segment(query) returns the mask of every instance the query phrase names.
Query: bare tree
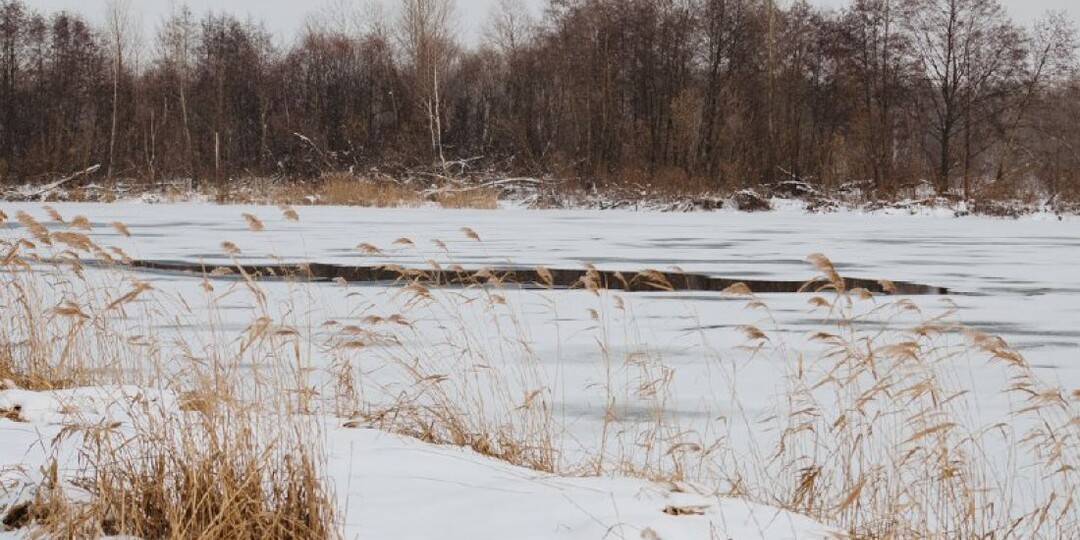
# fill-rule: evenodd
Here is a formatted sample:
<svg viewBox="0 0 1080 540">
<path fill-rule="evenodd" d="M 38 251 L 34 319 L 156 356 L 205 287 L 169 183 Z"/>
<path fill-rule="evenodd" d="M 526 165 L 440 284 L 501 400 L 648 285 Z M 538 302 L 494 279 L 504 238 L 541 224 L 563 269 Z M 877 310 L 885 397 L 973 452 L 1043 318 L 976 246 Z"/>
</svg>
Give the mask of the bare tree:
<svg viewBox="0 0 1080 540">
<path fill-rule="evenodd" d="M 443 135 L 442 114 L 440 99 L 440 77 L 445 79 L 455 52 L 452 24 L 454 13 L 454 4 L 452 0 L 402 0 L 398 24 L 398 33 L 406 60 L 411 70 L 412 81 L 422 109 L 428 120 L 432 152 L 442 166 L 446 163 L 442 139 Z"/>
<path fill-rule="evenodd" d="M 962 148 L 965 188 L 970 174 L 970 161 L 973 156 L 972 137 L 980 106 L 992 96 L 1003 80 L 1014 75 L 1022 54 L 1020 33 L 1007 17 L 997 0 L 916 0 L 916 8 L 910 22 L 919 57 L 929 88 L 929 110 L 931 114 L 932 134 L 937 144 L 937 191 L 944 194 L 949 190 L 952 173 L 957 164 L 957 152 Z M 962 135 L 963 141 L 955 140 Z"/>
<path fill-rule="evenodd" d="M 724 132 L 725 122 L 730 126 L 735 106 L 746 107 L 734 103 L 738 85 L 753 79 L 751 73 L 758 71 L 754 56 L 758 49 L 752 41 L 757 29 L 755 15 L 751 0 L 703 0 L 699 11 L 704 68 L 703 103 L 700 121 L 698 156 L 699 170 L 709 177 L 722 182 L 727 182 L 725 161 L 732 162 L 733 134 Z"/>
<path fill-rule="evenodd" d="M 909 16 L 904 3 L 898 0 L 856 0 L 845 15 L 843 30 L 846 37 L 845 50 L 841 53 L 851 67 L 857 106 L 857 114 L 854 120 L 858 135 L 857 139 L 875 187 L 882 188 L 886 182 L 894 178 L 897 129 L 897 118 L 905 90 L 904 85 L 909 74 L 906 68 L 911 52 L 911 42 L 901 28 L 901 22 Z"/>
<path fill-rule="evenodd" d="M 107 178 L 111 183 L 115 170 L 115 155 L 118 125 L 119 97 L 120 80 L 123 72 L 125 55 L 129 52 L 131 44 L 134 27 L 131 14 L 131 0 L 109 0 L 107 5 L 106 30 L 113 58 L 112 83 L 112 107 L 109 142 Z"/>
<path fill-rule="evenodd" d="M 192 176 L 195 170 L 194 161 L 195 160 L 188 99 L 188 87 L 190 81 L 197 36 L 197 25 L 191 10 L 185 5 L 175 10 L 159 29 L 158 36 L 158 49 L 166 71 L 175 77 L 179 98 L 182 127 L 185 163 L 188 177 Z"/>
<path fill-rule="evenodd" d="M 535 28 L 536 22 L 524 0 L 497 0 L 490 10 L 485 35 L 486 39 L 500 50 L 504 55 L 511 56 L 519 52 L 521 48 L 531 41 Z"/>
<path fill-rule="evenodd" d="M 1002 136 L 1004 147 L 997 168 L 996 180 L 1001 181 L 1011 166 L 1017 147 L 1019 131 L 1018 127 L 1025 119 L 1041 93 L 1051 84 L 1064 85 L 1074 72 L 1073 60 L 1077 46 L 1077 31 L 1073 24 L 1063 12 L 1052 12 L 1035 24 L 1029 39 L 1029 51 L 1024 66 L 1020 88 L 1013 100 L 1014 104 L 1006 113 L 1002 121 Z"/>
<path fill-rule="evenodd" d="M 9 162 L 13 157 L 15 142 L 17 97 L 16 91 L 20 68 L 21 45 L 25 42 L 24 32 L 27 16 L 24 6 L 20 2 L 0 1 L 0 179 L 6 175 L 6 169 L 12 166 Z"/>
<path fill-rule="evenodd" d="M 327 32 L 343 36 L 358 37 L 365 33 L 371 23 L 373 13 L 382 8 L 377 2 L 370 0 L 361 1 L 353 0 L 328 0 L 316 11 L 308 12 L 304 26 L 306 32 Z"/>
</svg>

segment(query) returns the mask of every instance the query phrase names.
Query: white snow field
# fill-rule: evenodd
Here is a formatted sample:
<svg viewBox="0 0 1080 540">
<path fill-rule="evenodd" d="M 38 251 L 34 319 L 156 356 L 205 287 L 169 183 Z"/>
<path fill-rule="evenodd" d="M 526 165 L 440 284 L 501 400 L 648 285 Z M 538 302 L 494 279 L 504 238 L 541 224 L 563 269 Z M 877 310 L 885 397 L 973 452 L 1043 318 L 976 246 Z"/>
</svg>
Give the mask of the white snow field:
<svg viewBox="0 0 1080 540">
<path fill-rule="evenodd" d="M 120 294 L 138 279 L 152 286 L 117 323 L 141 339 L 151 335 L 171 385 L 182 388 L 185 365 L 223 343 L 236 343 L 260 318 L 280 329 L 295 353 L 295 371 L 310 378 L 325 441 L 327 475 L 341 504 L 340 517 L 347 538 L 821 538 L 835 535 L 846 514 L 873 498 L 863 481 L 894 465 L 899 478 L 918 473 L 895 465 L 929 450 L 921 443 L 941 436 L 955 442 L 961 459 L 978 454 L 979 469 L 962 471 L 984 498 L 1034 511 L 1051 492 L 1074 491 L 1067 469 L 1052 478 L 1044 455 L 1017 444 L 1033 429 L 1075 426 L 1075 390 L 1080 389 L 1080 219 L 1038 216 L 1017 220 L 843 213 L 814 215 L 788 210 L 756 214 L 593 211 L 386 209 L 298 206 L 299 221 L 290 221 L 275 207 L 120 203 L 51 205 L 66 219 L 86 215 L 97 244 L 122 248 L 131 258 L 222 265 L 279 261 L 482 268 L 486 266 L 681 270 L 730 278 L 807 280 L 819 275 L 806 256 L 823 252 L 843 275 L 945 286 L 953 293 L 940 297 L 876 297 L 814 309 L 810 293 L 736 296 L 710 292 L 622 292 L 506 288 L 406 288 L 399 284 L 348 284 L 266 280 L 254 292 L 234 276 L 206 279 L 197 275 L 86 267 L 88 279 Z M 72 409 L 109 415 L 100 389 L 74 390 L 86 407 L 20 390 L 0 391 L 0 411 L 12 400 L 23 400 L 24 422 L 1 419 L 0 467 L 11 501 L 24 497 Z M 454 445 L 434 446 L 372 427 L 415 433 L 446 410 L 461 416 L 467 429 L 489 430 L 521 442 L 519 463 L 549 463 L 556 474 L 520 467 Z M 842 377 L 832 336 L 844 337 L 846 354 L 874 348 L 870 370 L 850 376 L 866 386 L 832 386 Z M 843 486 L 829 504 L 790 500 L 814 463 L 821 463 L 821 482 Z M 161 362 L 149 371 L 137 349 L 116 344 L 120 366 L 136 385 L 161 376 Z M 41 292 L 54 306 L 63 301 L 111 303 L 60 278 Z M 1057 391 L 1052 419 L 1025 409 L 1026 397 L 1015 390 L 1037 386 L 1041 397 Z M 238 387 L 273 371 L 269 359 L 250 354 L 235 376 Z M 1025 370 L 976 333 L 954 331 L 953 322 L 1001 337 L 1022 354 Z M 40 204 L 6 203 L 0 207 L 11 218 L 22 210 L 55 231 L 69 228 L 51 220 Z M 378 414 L 404 402 L 422 404 L 419 423 Z M 1049 536 L 1075 537 L 1075 510 L 1067 504 Z M 948 403 L 952 418 L 916 418 L 925 400 Z M 864 438 L 848 439 L 821 426 L 868 425 Z M 919 507 L 915 519 L 948 530 L 943 518 Z M 910 390 L 926 378 L 942 388 L 941 397 Z M 27 233 L 13 217 L 0 237 L 10 241 Z M 342 373 L 348 373 L 355 404 L 341 398 Z M 878 376 L 904 390 L 873 394 Z M 1066 441 L 1054 458 L 1073 459 L 1077 443 Z M 929 487 L 907 494 L 911 500 L 941 495 Z M 774 508 L 805 506 L 814 519 Z M 913 346 L 926 365 L 904 363 Z M 245 212 L 262 220 L 262 231 L 251 230 Z M 669 515 L 668 508 L 693 509 L 687 515 Z M 109 224 L 125 223 L 129 238 Z M 855 446 L 860 459 L 843 458 Z"/>
</svg>

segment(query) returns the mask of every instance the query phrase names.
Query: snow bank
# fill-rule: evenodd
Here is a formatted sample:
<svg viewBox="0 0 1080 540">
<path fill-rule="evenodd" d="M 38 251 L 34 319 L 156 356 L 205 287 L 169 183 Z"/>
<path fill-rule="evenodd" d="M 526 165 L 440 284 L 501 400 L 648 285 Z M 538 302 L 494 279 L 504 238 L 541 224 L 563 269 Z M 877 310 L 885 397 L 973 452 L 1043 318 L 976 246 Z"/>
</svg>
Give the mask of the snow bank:
<svg viewBox="0 0 1080 540">
<path fill-rule="evenodd" d="M 74 423 L 92 423 L 102 421 L 125 421 L 133 411 L 147 410 L 151 404 L 156 404 L 155 410 L 176 410 L 175 397 L 167 392 L 131 386 L 101 386 L 39 392 L 19 389 L 0 390 L 0 410 L 8 419 L 32 424 L 63 425 Z"/>
<path fill-rule="evenodd" d="M 574 539 L 631 538 L 684 540 L 726 538 L 743 540 L 836 538 L 839 533 L 804 516 L 740 500 L 698 494 L 692 486 L 654 483 L 631 478 L 563 477 L 516 467 L 463 448 L 431 445 L 379 431 L 342 429 L 330 432 L 331 464 L 339 496 L 348 502 L 346 537 L 412 539 L 449 538 L 489 539 L 515 538 L 520 540 L 558 538 Z"/>
<path fill-rule="evenodd" d="M 836 538 L 839 532 L 801 515 L 740 500 L 704 495 L 690 485 L 655 483 L 623 477 L 564 477 L 520 468 L 459 447 L 437 446 L 376 430 L 337 427 L 317 431 L 327 438 L 314 444 L 328 450 L 325 473 L 340 500 L 346 538 L 393 539 L 467 538 L 474 540 L 513 538 L 521 540 L 559 538 L 574 539 L 627 538 L 695 540 L 721 538 L 770 540 Z M 152 404 L 180 413 L 170 393 L 124 385 L 39 392 L 17 389 L 0 391 L 0 410 L 10 413 L 0 420 L 0 434 L 5 440 L 0 452 L 0 510 L 31 498 L 35 485 L 43 480 L 39 472 L 49 458 L 51 441 L 68 422 L 123 417 Z M 60 469 L 72 477 L 80 472 L 71 461 Z M 0 538 L 21 538 L 26 531 L 0 532 Z M 311 421 L 331 424 L 331 418 L 313 417 Z M 59 454 L 74 454 L 74 448 L 65 448 Z"/>
</svg>

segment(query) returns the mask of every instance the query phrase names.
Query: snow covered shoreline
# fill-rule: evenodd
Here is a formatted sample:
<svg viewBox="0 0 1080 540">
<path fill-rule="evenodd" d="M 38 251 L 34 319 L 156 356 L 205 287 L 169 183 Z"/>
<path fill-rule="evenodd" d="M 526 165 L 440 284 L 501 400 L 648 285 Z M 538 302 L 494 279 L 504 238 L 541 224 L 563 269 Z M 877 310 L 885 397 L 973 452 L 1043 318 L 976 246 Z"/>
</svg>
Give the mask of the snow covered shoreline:
<svg viewBox="0 0 1080 540">
<path fill-rule="evenodd" d="M 799 181 L 791 180 L 745 189 L 698 193 L 683 193 L 654 189 L 649 186 L 613 186 L 602 190 L 577 188 L 569 184 L 526 178 L 500 178 L 493 180 L 459 180 L 443 186 L 430 185 L 424 180 L 390 181 L 389 185 L 406 197 L 400 200 L 340 200 L 320 194 L 315 183 L 301 182 L 285 196 L 274 193 L 286 185 L 270 179 L 256 179 L 236 182 L 227 193 L 194 189 L 190 180 L 163 182 L 156 187 L 120 184 L 110 188 L 96 184 L 88 184 L 73 191 L 54 185 L 21 185 L 0 193 L 0 201 L 14 203 L 63 204 L 67 203 L 174 204 L 218 204 L 263 206 L 278 202 L 308 207 L 350 205 L 356 208 L 388 206 L 402 208 L 416 207 L 443 208 L 438 194 L 465 194 L 482 191 L 485 196 L 473 203 L 464 200 L 464 208 L 487 209 L 495 208 L 510 209 L 587 211 L 608 210 L 687 213 L 712 212 L 793 212 L 817 214 L 842 213 L 954 217 L 990 217 L 1016 219 L 1063 219 L 1080 215 L 1080 202 L 1059 200 L 1054 196 L 1028 194 L 1028 198 L 1042 201 L 1011 199 L 965 199 L 956 195 L 938 196 L 931 185 L 925 183 L 907 191 L 908 196 L 895 195 L 890 198 L 867 197 L 861 188 L 854 185 L 827 190 Z M 452 202 L 447 208 L 462 208 L 461 202 Z M 363 185 L 377 185 L 370 181 L 358 180 Z M 296 194 L 308 189 L 308 194 L 298 198 Z"/>
</svg>

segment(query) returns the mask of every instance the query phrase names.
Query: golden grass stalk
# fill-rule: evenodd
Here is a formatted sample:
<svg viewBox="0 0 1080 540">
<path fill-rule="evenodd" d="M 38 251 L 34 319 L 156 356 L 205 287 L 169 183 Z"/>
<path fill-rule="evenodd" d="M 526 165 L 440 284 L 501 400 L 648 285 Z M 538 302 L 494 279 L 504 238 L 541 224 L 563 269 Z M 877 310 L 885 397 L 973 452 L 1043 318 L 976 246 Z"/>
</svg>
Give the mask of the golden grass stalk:
<svg viewBox="0 0 1080 540">
<path fill-rule="evenodd" d="M 46 245 L 51 245 L 51 241 L 49 232 L 47 228 L 24 211 L 21 210 L 16 213 L 16 218 L 33 236 L 39 242 Z"/>
<path fill-rule="evenodd" d="M 243 213 L 242 216 L 247 222 L 249 227 L 252 231 L 259 232 L 264 230 L 264 225 L 261 220 L 253 214 L 247 213 Z"/>
<path fill-rule="evenodd" d="M 299 222 L 299 215 L 295 209 L 288 205 L 281 205 L 280 208 L 282 210 L 283 216 L 286 220 L 295 222 Z"/>
<path fill-rule="evenodd" d="M 91 279 L 76 269 L 77 254 L 68 262 L 26 264 L 17 252 L 4 258 L 4 267 L 26 267 L 26 271 L 0 272 L 0 308 L 5 317 L 0 326 L 0 387 L 43 391 L 99 384 L 112 385 L 136 382 L 152 390 L 174 385 L 191 389 L 184 395 L 199 395 L 201 407 L 191 407 L 192 400 L 183 400 L 180 407 L 137 399 L 124 406 L 128 417 L 125 421 L 85 422 L 76 417 L 56 436 L 42 442 L 58 450 L 74 445 L 80 458 L 78 470 L 62 470 L 55 460 L 48 464 L 30 502 L 3 509 L 4 523 L 47 537 L 88 538 L 121 534 L 143 538 L 229 538 L 320 539 L 337 538 L 336 502 L 323 479 L 317 423 L 304 413 L 306 400 L 288 389 L 311 386 L 303 379 L 310 371 L 289 361 L 279 365 L 273 359 L 284 359 L 300 337 L 284 325 L 261 325 L 238 340 L 206 320 L 214 337 L 207 344 L 187 343 L 181 334 L 169 338 L 169 349 L 163 350 L 154 325 L 189 312 L 186 300 L 167 305 L 148 282 L 128 278 L 120 269 L 105 267 Z M 266 377 L 237 377 L 246 353 L 264 358 Z M 82 249 L 105 251 L 78 232 L 55 233 L 56 241 Z M 169 376 L 177 351 L 185 358 L 184 369 Z M 5 418 L 23 421 L 21 410 L 0 411 Z M 40 253 L 45 261 L 59 258 L 56 253 Z M 236 387 L 240 379 L 253 386 Z"/>
<path fill-rule="evenodd" d="M 49 216 L 53 221 L 60 223 L 64 223 L 65 221 L 61 215 L 54 207 L 46 205 L 42 208 Z"/>
<path fill-rule="evenodd" d="M 118 221 L 110 223 L 110 226 L 120 234 L 125 237 L 131 237 L 131 233 L 128 227 L 123 223 Z"/>
<path fill-rule="evenodd" d="M 90 221 L 86 216 L 80 215 L 76 215 L 69 224 L 69 227 L 73 229 L 79 229 L 88 231 L 92 229 L 92 225 Z"/>
</svg>

